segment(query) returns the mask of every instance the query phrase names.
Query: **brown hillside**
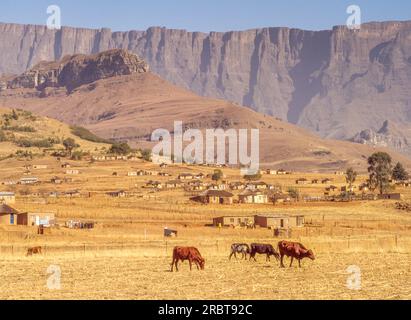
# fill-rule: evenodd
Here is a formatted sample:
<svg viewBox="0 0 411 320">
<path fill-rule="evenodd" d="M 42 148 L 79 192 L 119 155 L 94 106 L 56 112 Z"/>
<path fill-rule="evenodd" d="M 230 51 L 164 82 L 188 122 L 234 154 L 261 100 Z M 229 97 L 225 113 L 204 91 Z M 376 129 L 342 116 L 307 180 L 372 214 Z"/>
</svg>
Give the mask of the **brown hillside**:
<svg viewBox="0 0 411 320">
<path fill-rule="evenodd" d="M 160 128 L 172 129 L 175 120 L 181 120 L 188 128 L 260 128 L 261 161 L 265 166 L 282 167 L 297 170 L 318 170 L 322 171 L 342 169 L 351 166 L 364 170 L 366 166 L 366 157 L 376 150 L 372 147 L 346 142 L 322 139 L 298 127 L 225 101 L 200 97 L 184 89 L 174 86 L 152 73 L 148 72 L 120 76 L 104 79 L 81 86 L 69 93 L 63 88 L 47 88 L 41 92 L 35 89 L 23 88 L 5 90 L 0 93 L 0 106 L 26 109 L 41 115 L 52 117 L 67 123 L 85 126 L 101 137 L 126 140 L 137 146 L 145 147 L 151 145 L 148 141 L 153 130 Z M 396 154 L 393 156 L 411 167 L 410 160 Z"/>
</svg>

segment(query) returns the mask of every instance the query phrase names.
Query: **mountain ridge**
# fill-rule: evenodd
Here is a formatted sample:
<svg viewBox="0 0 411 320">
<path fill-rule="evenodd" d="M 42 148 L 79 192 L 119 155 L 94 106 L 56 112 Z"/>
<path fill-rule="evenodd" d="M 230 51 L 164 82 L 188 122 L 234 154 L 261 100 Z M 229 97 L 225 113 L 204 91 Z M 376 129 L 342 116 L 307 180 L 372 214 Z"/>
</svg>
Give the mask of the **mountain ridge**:
<svg viewBox="0 0 411 320">
<path fill-rule="evenodd" d="M 163 128 L 172 133 L 175 121 L 182 121 L 185 129 L 192 128 L 200 129 L 203 133 L 206 129 L 259 129 L 261 150 L 260 159 L 263 167 L 274 167 L 305 171 L 326 171 L 341 170 L 351 166 L 365 171 L 367 157 L 376 150 L 386 150 L 374 146 L 322 139 L 307 130 L 227 101 L 201 97 L 188 90 L 176 86 L 149 71 L 118 75 L 108 70 L 107 76 L 90 83 L 88 81 L 72 90 L 51 83 L 49 87 L 22 86 L 12 87 L 0 91 L 0 106 L 28 110 L 37 114 L 54 118 L 71 125 L 79 125 L 88 129 L 98 136 L 115 141 L 126 141 L 139 148 L 153 148 L 150 136 L 155 129 Z M 109 57 L 108 61 L 112 61 L 114 70 L 118 67 L 115 56 L 126 56 L 130 54 L 117 49 L 99 54 Z M 411 167 L 411 161 L 394 153 L 394 158 L 404 163 L 407 167 Z M 91 66 L 95 64 L 97 55 L 89 56 Z M 68 72 L 77 80 L 82 72 L 76 69 L 79 73 Z M 54 71 L 54 63 L 45 63 L 44 66 L 50 66 Z M 67 57 L 63 61 L 69 61 L 73 58 Z M 136 58 L 142 65 L 146 64 Z M 50 73 L 45 69 L 45 75 Z M 103 65 L 104 69 L 109 66 Z"/>
<path fill-rule="evenodd" d="M 135 53 L 146 61 L 154 72 L 177 86 L 186 88 L 202 96 L 228 100 L 251 108 L 256 111 L 277 117 L 310 130 L 326 138 L 346 140 L 365 130 L 378 130 L 383 122 L 388 120 L 405 129 L 401 132 L 411 141 L 410 131 L 411 113 L 411 95 L 408 89 L 411 85 L 411 21 L 393 21 L 389 22 L 372 22 L 363 24 L 360 31 L 353 31 L 344 26 L 336 26 L 332 30 L 308 31 L 300 29 L 276 27 L 241 31 L 205 33 L 155 27 L 142 31 L 114 32 L 106 28 L 99 30 L 63 27 L 60 31 L 52 31 L 43 26 L 27 26 L 15 24 L 0 24 L 0 49 L 4 53 L 0 61 L 0 73 L 6 74 L 23 72 L 29 67 L 42 60 L 57 60 L 68 54 L 80 53 L 89 54 L 116 48 L 126 49 Z M 398 151 L 411 155 L 411 146 Z M 391 146 L 394 150 L 398 150 L 395 144 Z"/>
</svg>

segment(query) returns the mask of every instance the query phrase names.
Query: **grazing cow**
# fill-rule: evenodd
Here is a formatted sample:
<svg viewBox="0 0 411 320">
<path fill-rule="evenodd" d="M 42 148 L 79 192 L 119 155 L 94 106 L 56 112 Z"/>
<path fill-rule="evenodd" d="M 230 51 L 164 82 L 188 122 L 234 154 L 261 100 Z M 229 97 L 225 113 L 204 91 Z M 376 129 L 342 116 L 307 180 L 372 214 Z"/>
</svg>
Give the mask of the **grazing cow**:
<svg viewBox="0 0 411 320">
<path fill-rule="evenodd" d="M 301 260 L 305 258 L 308 258 L 312 260 L 316 260 L 314 254 L 312 250 L 308 250 L 305 246 L 300 243 L 285 241 L 281 241 L 278 245 L 279 250 L 281 258 L 281 267 L 283 268 L 285 267 L 283 262 L 284 256 L 292 257 L 291 258 L 290 268 L 292 266 L 294 258 L 298 260 L 300 269 L 301 267 Z"/>
<path fill-rule="evenodd" d="M 42 254 L 42 247 L 32 247 L 34 248 L 29 248 L 27 251 L 27 252 L 26 256 L 32 256 L 34 254 Z"/>
<path fill-rule="evenodd" d="M 271 261 L 270 256 L 274 256 L 278 262 L 280 256 L 279 255 L 276 251 L 272 245 L 268 244 L 258 244 L 252 243 L 254 244 L 251 244 L 250 261 L 252 257 L 256 262 L 256 258 L 255 257 L 257 253 L 260 254 L 266 254 L 266 261 Z"/>
<path fill-rule="evenodd" d="M 231 253 L 229 257 L 229 259 L 230 261 L 233 255 L 234 255 L 237 260 L 237 254 L 242 254 L 242 259 L 247 259 L 247 254 L 250 254 L 250 248 L 248 244 L 233 244 L 231 247 Z"/>
<path fill-rule="evenodd" d="M 183 261 L 189 260 L 190 270 L 192 270 L 192 265 L 193 261 L 196 265 L 198 270 L 199 269 L 204 270 L 205 261 L 203 257 L 201 255 L 198 249 L 193 247 L 175 247 L 173 251 L 173 260 L 171 264 L 171 272 L 173 272 L 174 265 L 175 267 L 177 272 L 178 270 L 178 263 L 180 260 Z"/>
</svg>

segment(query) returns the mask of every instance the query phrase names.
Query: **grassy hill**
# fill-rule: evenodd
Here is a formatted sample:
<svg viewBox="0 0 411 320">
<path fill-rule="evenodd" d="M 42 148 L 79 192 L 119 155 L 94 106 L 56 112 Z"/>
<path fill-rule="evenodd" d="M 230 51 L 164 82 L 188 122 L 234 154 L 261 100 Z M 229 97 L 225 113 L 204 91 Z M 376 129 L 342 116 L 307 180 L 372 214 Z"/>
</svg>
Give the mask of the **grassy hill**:
<svg viewBox="0 0 411 320">
<path fill-rule="evenodd" d="M 45 149 L 50 150 L 64 150 L 63 140 L 70 138 L 73 139 L 78 146 L 75 150 L 86 152 L 99 153 L 109 149 L 110 145 L 109 141 L 100 138 L 90 132 L 86 129 L 79 127 L 72 127 L 53 119 L 36 115 L 30 112 L 16 109 L 8 109 L 0 108 L 0 157 L 3 158 L 11 155 L 29 153 L 34 155 L 43 153 Z"/>
</svg>

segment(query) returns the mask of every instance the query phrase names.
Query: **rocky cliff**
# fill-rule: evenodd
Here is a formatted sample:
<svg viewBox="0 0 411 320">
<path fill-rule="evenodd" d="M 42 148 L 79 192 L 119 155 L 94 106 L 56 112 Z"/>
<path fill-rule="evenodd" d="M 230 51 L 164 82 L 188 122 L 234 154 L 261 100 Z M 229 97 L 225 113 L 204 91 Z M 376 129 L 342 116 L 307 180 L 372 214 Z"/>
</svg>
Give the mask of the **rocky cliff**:
<svg viewBox="0 0 411 320">
<path fill-rule="evenodd" d="M 69 54 L 82 53 L 89 54 L 115 48 L 128 49 L 147 61 L 153 71 L 173 83 L 190 89 L 201 95 L 226 99 L 248 106 L 257 111 L 278 117 L 312 130 L 325 138 L 350 139 L 357 133 L 369 129 L 378 131 L 384 121 L 388 120 L 403 127 L 409 127 L 411 118 L 411 22 L 365 23 L 360 31 L 351 31 L 344 27 L 336 27 L 330 30 L 316 32 L 285 28 L 274 28 L 222 33 L 213 32 L 209 34 L 153 27 L 145 31 L 112 32 L 108 29 L 96 30 L 69 28 L 53 31 L 41 26 L 6 24 L 0 24 L 0 73 L 6 74 L 23 72 L 43 60 L 58 60 Z"/>
<path fill-rule="evenodd" d="M 34 88 L 40 90 L 52 87 L 64 87 L 70 91 L 85 84 L 91 83 L 95 81 L 112 77 L 123 75 L 130 75 L 134 73 L 141 73 L 148 72 L 149 68 L 147 64 L 136 55 L 124 50 L 116 49 L 89 56 L 80 54 L 65 57 L 61 60 L 56 62 L 41 62 L 21 75 L 1 81 L 0 90 L 26 88 Z"/>
</svg>

